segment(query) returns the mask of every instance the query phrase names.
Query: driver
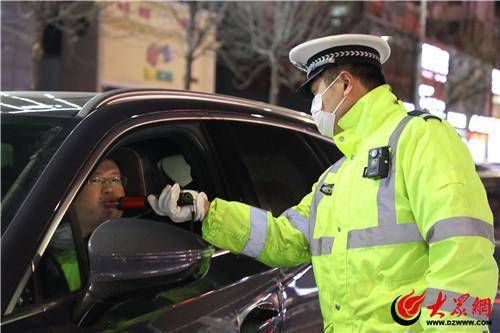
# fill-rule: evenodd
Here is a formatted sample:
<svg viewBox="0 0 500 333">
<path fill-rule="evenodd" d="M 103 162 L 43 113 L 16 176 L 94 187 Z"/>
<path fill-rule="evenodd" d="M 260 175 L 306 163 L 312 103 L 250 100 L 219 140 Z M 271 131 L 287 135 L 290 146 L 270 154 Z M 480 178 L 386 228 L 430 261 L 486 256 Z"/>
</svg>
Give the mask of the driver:
<svg viewBox="0 0 500 333">
<path fill-rule="evenodd" d="M 121 217 L 124 212 L 115 208 L 111 208 L 105 205 L 105 201 L 113 201 L 120 197 L 125 196 L 124 183 L 124 179 L 118 166 L 113 160 L 107 159 L 101 161 L 73 202 L 70 211 L 76 219 L 81 237 L 86 240 L 97 227 L 105 221 L 109 219 Z M 55 258 L 62 270 L 70 291 L 78 290 L 81 286 L 80 274 L 76 252 L 72 235 L 70 223 L 63 223 L 57 230 L 51 247 Z"/>
</svg>

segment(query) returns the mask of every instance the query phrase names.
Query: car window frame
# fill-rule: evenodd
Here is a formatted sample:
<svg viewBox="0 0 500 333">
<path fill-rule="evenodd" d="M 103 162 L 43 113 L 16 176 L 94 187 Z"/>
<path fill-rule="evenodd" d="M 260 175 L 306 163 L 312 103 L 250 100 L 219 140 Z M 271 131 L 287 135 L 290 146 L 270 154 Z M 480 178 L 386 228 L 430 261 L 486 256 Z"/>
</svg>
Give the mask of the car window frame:
<svg viewBox="0 0 500 333">
<path fill-rule="evenodd" d="M 15 291 L 2 315 L 2 322 L 8 323 L 42 312 L 47 311 L 47 305 L 52 307 L 61 301 L 71 298 L 77 297 L 81 294 L 83 289 L 78 290 L 49 302 L 42 301 L 41 303 L 36 304 L 26 307 L 26 311 L 15 311 L 15 307 L 17 300 L 21 294 L 29 280 L 36 272 L 36 268 L 41 258 L 46 251 L 48 246 L 63 218 L 66 214 L 70 206 L 87 179 L 98 163 L 103 158 L 113 145 L 117 144 L 120 139 L 129 132 L 134 130 L 139 127 L 147 126 L 152 124 L 191 120 L 199 121 L 199 117 L 205 115 L 205 111 L 196 113 L 192 112 L 185 116 L 173 113 L 171 110 L 152 114 L 146 114 L 133 118 L 126 119 L 115 125 L 100 141 L 100 142 L 86 159 L 82 166 L 78 175 L 73 181 L 68 192 L 61 201 L 60 205 L 49 223 L 49 226 L 43 235 L 36 252 L 25 271 L 22 278 L 18 283 Z M 180 113 L 185 110 L 179 110 Z"/>
</svg>

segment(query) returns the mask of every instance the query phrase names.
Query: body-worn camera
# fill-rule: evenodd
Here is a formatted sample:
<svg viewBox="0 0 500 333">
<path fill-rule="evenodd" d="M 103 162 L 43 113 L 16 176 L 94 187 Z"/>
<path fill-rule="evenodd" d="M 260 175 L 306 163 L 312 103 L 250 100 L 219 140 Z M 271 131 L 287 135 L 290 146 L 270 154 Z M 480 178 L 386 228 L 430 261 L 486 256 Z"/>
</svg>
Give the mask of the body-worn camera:
<svg viewBox="0 0 500 333">
<path fill-rule="evenodd" d="M 368 159 L 368 164 L 364 170 L 363 177 L 367 178 L 378 179 L 385 178 L 389 175 L 390 165 L 390 151 L 389 146 L 384 146 L 375 148 L 369 150 Z"/>
</svg>

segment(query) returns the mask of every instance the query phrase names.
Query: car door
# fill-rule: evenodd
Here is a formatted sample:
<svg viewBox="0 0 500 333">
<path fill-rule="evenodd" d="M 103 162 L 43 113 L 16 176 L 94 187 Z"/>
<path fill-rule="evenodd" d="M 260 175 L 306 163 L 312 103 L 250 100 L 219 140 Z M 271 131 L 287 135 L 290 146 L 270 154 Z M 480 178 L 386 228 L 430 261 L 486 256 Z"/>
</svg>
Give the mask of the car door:
<svg viewBox="0 0 500 333">
<path fill-rule="evenodd" d="M 182 284 L 171 287 L 167 286 L 161 290 L 145 291 L 139 294 L 121 295 L 120 300 L 109 305 L 94 319 L 84 321 L 82 325 L 92 330 L 121 331 L 125 330 L 140 331 L 211 331 L 218 332 L 223 325 L 226 331 L 238 331 L 243 327 L 254 327 L 253 308 L 267 307 L 262 311 L 266 316 L 263 320 L 272 319 L 278 312 L 279 303 L 275 292 L 279 270 L 269 268 L 249 258 L 218 250 L 212 259 L 208 273 L 200 280 L 190 284 Z M 149 189 L 148 193 L 159 193 L 166 184 L 165 179 L 167 175 L 159 175 L 165 166 L 162 162 L 166 159 L 171 162 L 171 156 L 181 154 L 189 165 L 192 179 L 189 188 L 205 191 L 209 197 L 219 196 L 230 197 L 223 185 L 210 148 L 206 143 L 197 119 L 192 120 L 157 122 L 153 125 L 138 127 L 132 132 L 119 138 L 118 142 L 111 147 L 111 151 L 125 147 L 134 151 L 141 157 L 146 175 L 146 184 Z M 150 212 L 140 217 L 170 223 L 167 217 L 160 217 Z M 178 226 L 200 234 L 200 223 L 195 223 L 189 227 L 189 222 Z M 244 317 L 249 317 L 246 321 L 241 317 L 241 313 L 246 313 Z"/>
<path fill-rule="evenodd" d="M 37 300 L 36 307 L 14 313 L 13 319 L 1 327 L 7 331 L 44 331 L 65 332 L 83 329 L 92 331 L 113 330 L 159 331 L 182 330 L 192 331 L 189 325 L 204 317 L 205 326 L 210 327 L 210 314 L 217 310 L 222 318 L 231 318 L 235 325 L 232 330 L 237 330 L 246 323 L 240 320 L 239 311 L 248 310 L 248 303 L 261 305 L 258 300 L 262 299 L 265 305 L 272 308 L 277 307 L 276 293 L 271 292 L 276 285 L 275 279 L 279 272 L 268 268 L 248 258 L 234 255 L 226 251 L 217 251 L 208 274 L 195 285 L 170 287 L 154 293 L 150 293 L 123 295 L 106 305 L 94 319 L 84 320 L 74 317 L 75 307 L 81 302 L 88 272 L 84 262 L 80 263 L 82 283 L 82 289 L 55 297 L 43 297 Z M 193 170 L 199 174 L 198 185 L 211 196 L 216 194 L 226 195 L 210 156 L 210 152 L 199 129 L 196 112 L 192 112 L 181 121 L 176 121 L 170 112 L 162 114 L 158 112 L 153 115 L 133 117 L 121 123 L 116 130 L 110 130 L 86 162 L 89 165 L 94 165 L 109 152 L 120 145 L 133 147 L 143 154 L 145 162 L 151 162 L 149 152 L 161 149 L 165 139 L 174 138 L 184 147 L 190 146 L 189 154 Z M 35 285 L 35 294 L 44 294 L 44 288 L 38 277 L 41 268 L 36 266 L 30 280 L 24 287 L 23 299 L 32 294 L 32 286 Z M 152 193 L 158 193 L 165 184 L 159 184 L 154 176 L 150 175 Z M 79 253 L 85 253 L 84 245 L 76 243 Z M 62 207 L 67 207 L 64 202 L 73 199 L 61 198 Z M 276 313 L 268 308 L 269 317 Z M 149 163 L 150 168 L 156 167 L 156 163 Z M 76 178 L 86 177 L 82 170 L 82 175 Z M 85 259 L 79 256 L 79 260 Z M 239 304 L 233 305 L 233 301 Z"/>
<path fill-rule="evenodd" d="M 269 210 L 276 216 L 295 204 L 310 191 L 312 185 L 326 168 L 340 158 L 341 154 L 331 141 L 314 135 L 306 134 L 303 128 L 290 129 L 290 124 L 274 125 L 257 122 L 252 123 L 232 120 L 220 121 L 204 121 L 218 156 L 222 161 L 223 174 L 230 185 L 232 194 L 240 201 Z M 323 327 L 313 272 L 310 265 L 303 265 L 299 267 L 281 270 L 280 290 L 283 314 L 280 319 L 284 321 L 282 327 L 285 331 L 301 332 L 306 329 L 321 332 Z"/>
</svg>

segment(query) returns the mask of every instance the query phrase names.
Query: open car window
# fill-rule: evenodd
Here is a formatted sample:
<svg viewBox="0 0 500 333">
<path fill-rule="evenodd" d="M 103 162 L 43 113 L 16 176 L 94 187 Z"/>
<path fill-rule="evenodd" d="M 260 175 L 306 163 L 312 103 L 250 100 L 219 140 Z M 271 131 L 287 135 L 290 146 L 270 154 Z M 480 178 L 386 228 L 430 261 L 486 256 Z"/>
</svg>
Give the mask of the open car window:
<svg viewBox="0 0 500 333">
<path fill-rule="evenodd" d="M 130 162 L 133 158 L 127 157 L 128 162 L 136 167 L 120 167 L 125 171 L 128 181 L 124 191 L 126 195 L 134 195 L 160 194 L 162 189 L 169 184 L 179 183 L 182 188 L 205 192 L 210 199 L 219 196 L 227 197 L 216 167 L 216 163 L 198 123 L 184 123 L 175 125 L 157 126 L 137 131 L 122 140 L 110 150 L 109 155 L 113 156 L 122 149 L 132 150 L 138 161 Z M 142 293 L 142 296 L 119 303 L 107 310 L 96 325 L 100 329 L 122 329 L 131 320 L 147 320 L 149 314 L 153 314 L 160 309 L 166 309 L 179 303 L 197 297 L 255 274 L 272 269 L 250 258 L 215 249 L 218 254 L 211 259 L 207 274 L 201 279 L 193 283 L 168 286 L 159 291 Z M 143 209 L 124 211 L 123 217 L 136 217 L 168 224 L 201 236 L 201 222 L 173 223 L 167 216 L 159 216 L 147 207 Z M 144 173 L 139 176 L 132 173 Z M 142 177 L 141 181 L 134 180 Z"/>
</svg>

